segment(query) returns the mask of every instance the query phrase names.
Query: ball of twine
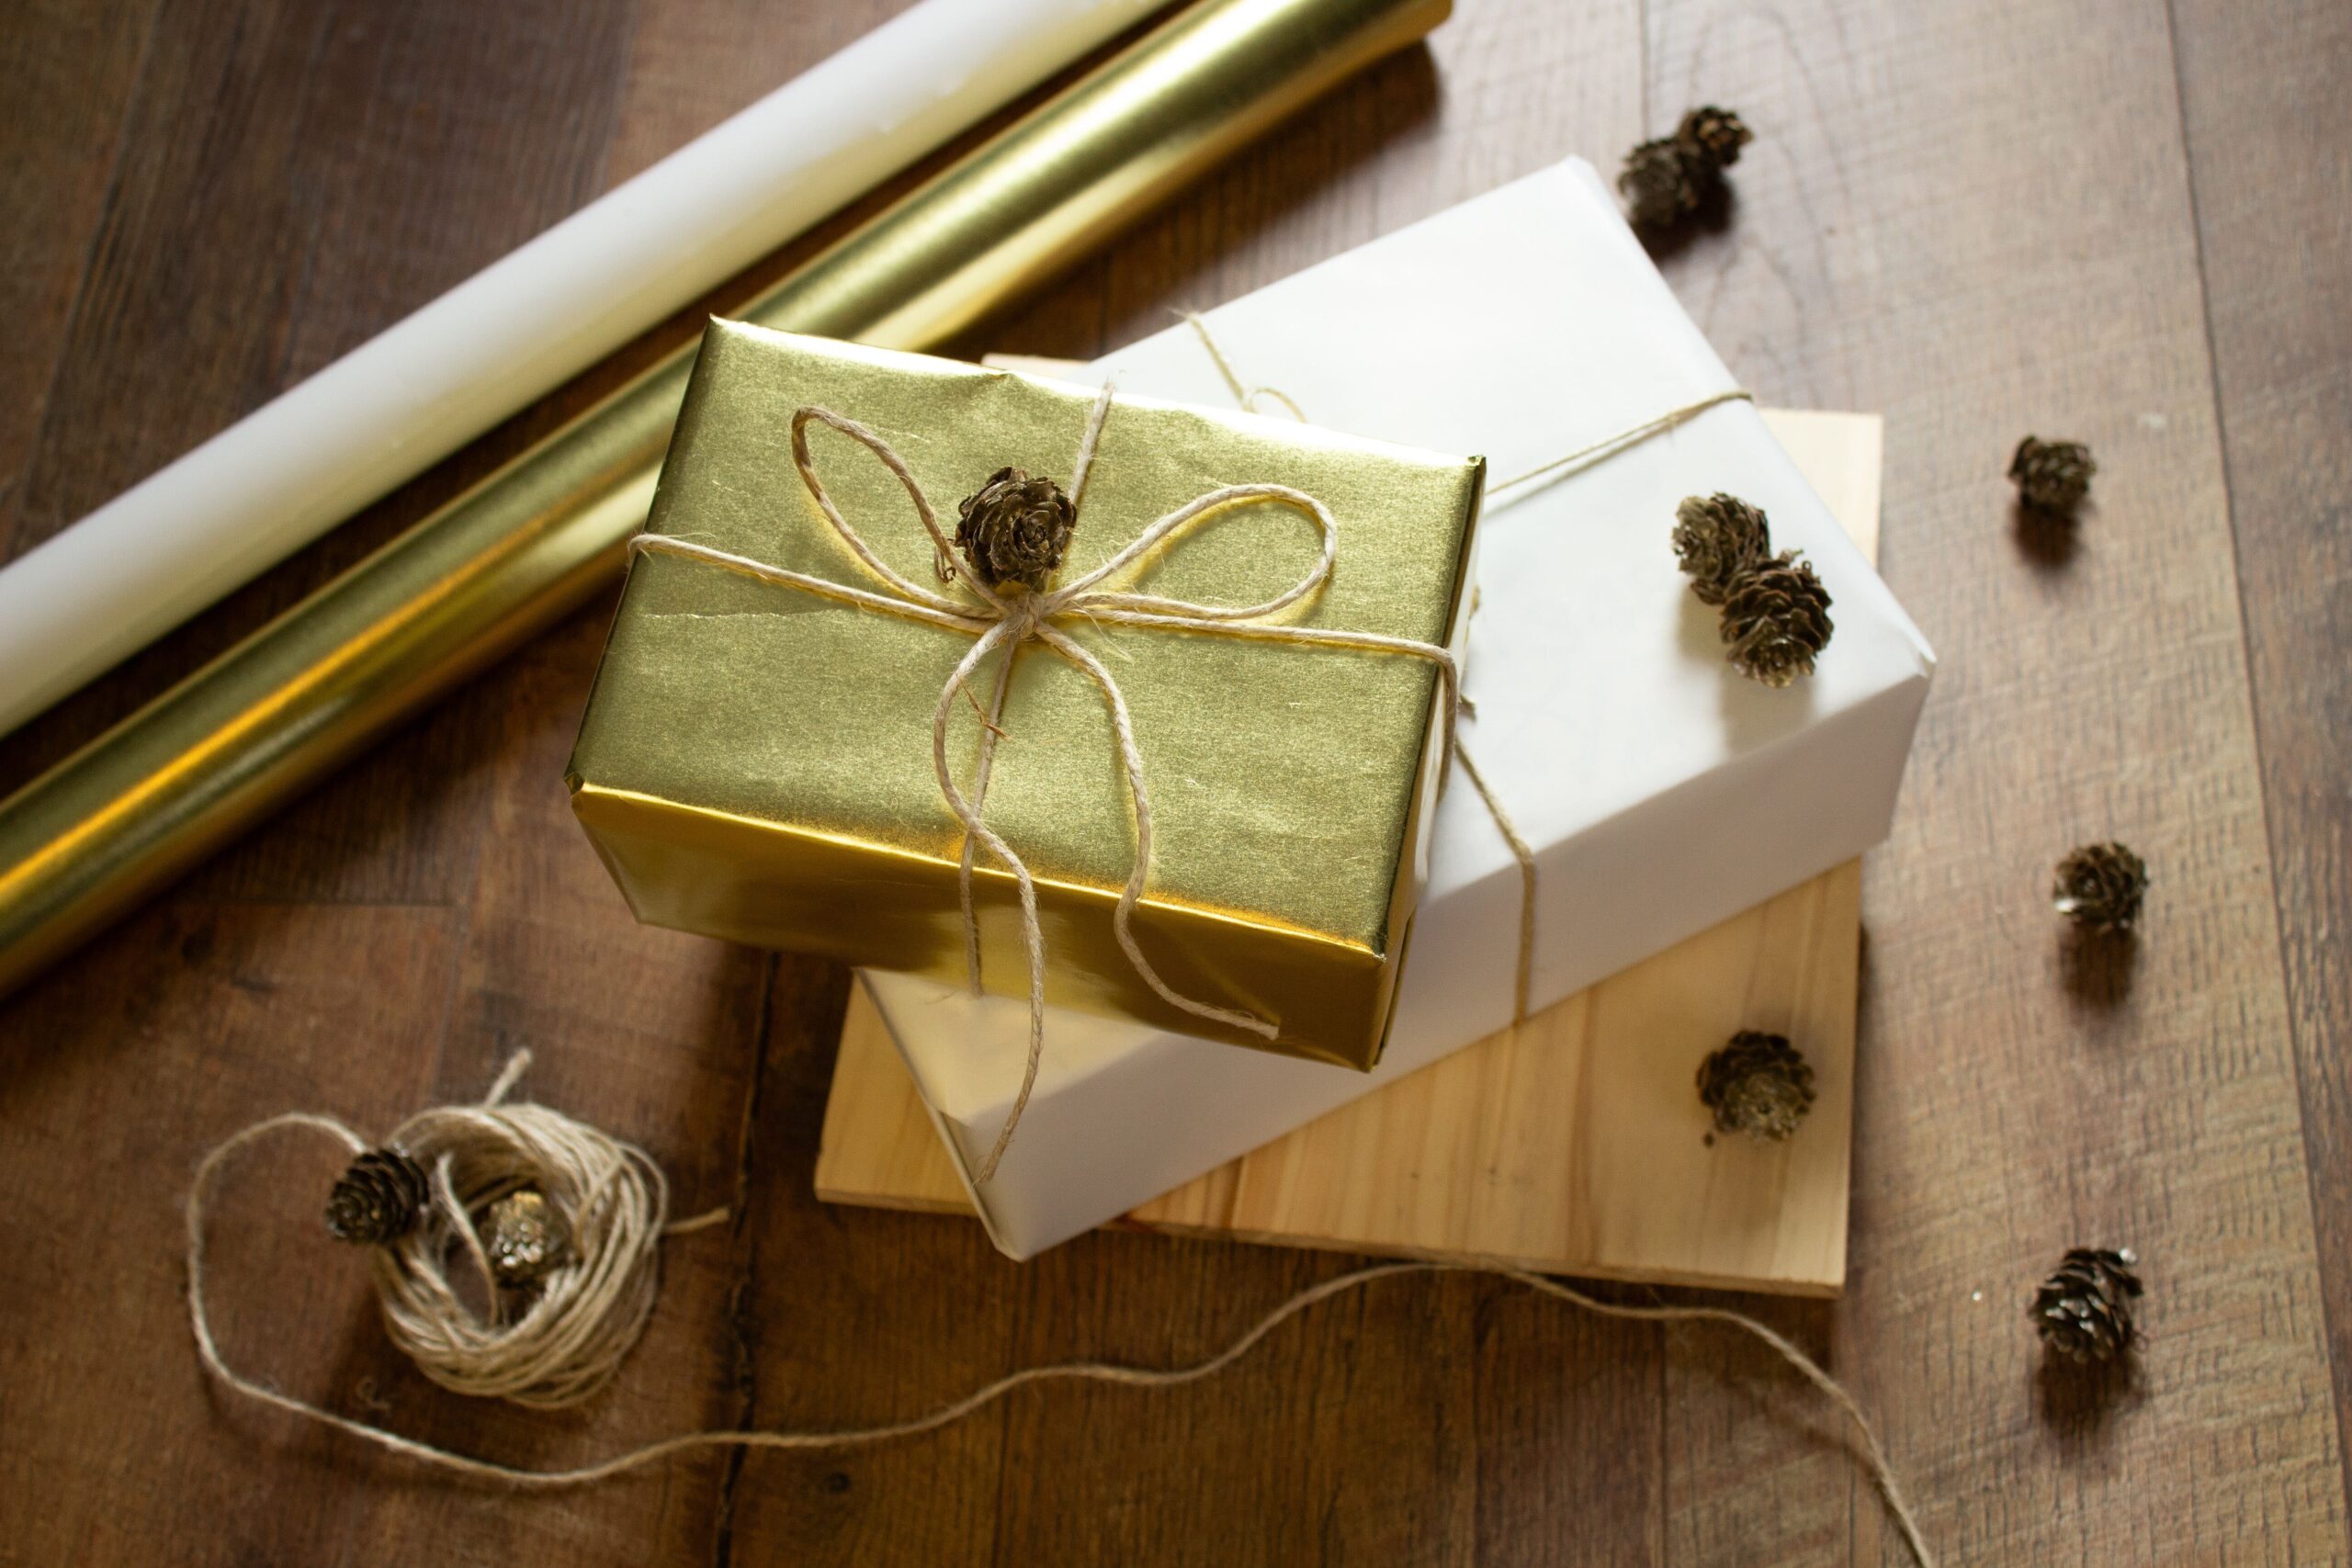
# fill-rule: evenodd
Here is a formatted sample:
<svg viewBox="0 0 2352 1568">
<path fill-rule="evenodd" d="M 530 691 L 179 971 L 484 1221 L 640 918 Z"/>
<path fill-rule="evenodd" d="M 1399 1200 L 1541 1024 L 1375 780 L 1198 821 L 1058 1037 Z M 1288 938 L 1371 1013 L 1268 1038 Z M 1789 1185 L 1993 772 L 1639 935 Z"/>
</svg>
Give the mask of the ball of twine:
<svg viewBox="0 0 2352 1568">
<path fill-rule="evenodd" d="M 408 1119 L 390 1137 L 429 1172 L 431 1205 L 413 1231 L 373 1251 L 374 1279 L 388 1335 L 430 1380 L 452 1391 L 544 1408 L 573 1405 L 606 1386 L 644 1329 L 658 1293 L 658 1251 L 668 1210 L 667 1182 L 657 1165 L 639 1147 L 540 1104 L 501 1102 L 529 1060 L 521 1053 L 508 1066 L 481 1105 L 435 1107 Z M 565 1257 L 527 1293 L 501 1289 L 481 1235 L 481 1217 L 492 1204 L 523 1188 L 536 1188 L 567 1224 L 572 1241 Z M 462 1289 L 455 1271 L 463 1269 L 478 1289 Z"/>
<path fill-rule="evenodd" d="M 407 1119 L 384 1141 L 403 1150 L 428 1172 L 428 1203 L 414 1230 L 372 1250 L 373 1280 L 390 1340 L 433 1382 L 455 1392 L 547 1409 L 574 1405 L 606 1387 L 644 1330 L 658 1295 L 658 1252 L 662 1238 L 718 1224 L 729 1215 L 723 1208 L 678 1223 L 668 1223 L 669 1186 L 658 1165 L 640 1147 L 541 1104 L 503 1102 L 530 1063 L 529 1052 L 517 1052 L 480 1104 L 435 1107 Z M 343 1426 L 353 1425 L 233 1374 L 221 1359 L 203 1303 L 202 1235 L 208 1191 L 220 1166 L 244 1145 L 288 1126 L 311 1127 L 334 1136 L 356 1156 L 372 1145 L 334 1117 L 294 1111 L 255 1124 L 215 1149 L 199 1168 L 188 1206 L 190 1306 L 200 1350 L 207 1364 L 243 1393 Z M 481 1234 L 482 1216 L 497 1201 L 526 1187 L 537 1190 L 566 1224 L 571 1240 L 563 1257 L 526 1291 L 502 1289 Z"/>
</svg>

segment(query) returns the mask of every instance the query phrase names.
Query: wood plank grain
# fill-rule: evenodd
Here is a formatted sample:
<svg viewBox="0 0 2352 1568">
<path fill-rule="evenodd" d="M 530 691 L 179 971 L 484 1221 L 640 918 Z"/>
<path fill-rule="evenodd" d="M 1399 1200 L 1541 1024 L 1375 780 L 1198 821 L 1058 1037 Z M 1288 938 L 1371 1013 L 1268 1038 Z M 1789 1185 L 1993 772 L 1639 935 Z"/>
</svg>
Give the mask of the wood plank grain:
<svg viewBox="0 0 2352 1568">
<path fill-rule="evenodd" d="M 1962 1562 L 2341 1561 L 2346 1548 L 2312 1230 L 2169 31 L 2162 3 L 1898 7 L 1856 0 L 1786 0 L 1767 8 L 1653 0 L 1647 60 L 1654 125 L 1700 100 L 1736 104 L 1759 133 L 1737 168 L 1731 224 L 1669 256 L 1668 276 L 1733 366 L 1767 398 L 1883 408 L 1888 412 L 1887 574 L 1942 655 L 1892 844 L 1864 873 L 1865 964 L 1852 1282 L 1834 1315 L 1835 1364 L 1871 1404 L 1948 1558 Z M 1781 1435 L 1710 1416 L 1723 1378 L 1772 1375 L 1750 1348 L 1693 1338 L 1669 1363 L 1677 1489 L 1668 1543 L 1689 1560 L 1884 1561 L 1901 1553 L 1834 1455 L 1794 1464 Z M 2136 1391 L 2101 1406 L 2044 1382 L 2020 1303 L 2064 1247 L 2130 1241 L 2149 1259 L 2148 1345 Z M 2049 864 L 2073 842 L 2110 835 L 2141 848 L 2158 883 L 2128 980 L 2076 969 L 2045 897 Z M 2028 548 L 2010 516 L 2007 452 L 2026 431 L 2085 438 L 2100 457 L 2098 491 L 2070 551 Z"/>
<path fill-rule="evenodd" d="M 2289 1009 L 2301 1085 L 2306 1161 L 2315 1214 L 2339 1427 L 2352 1408 L 2352 151 L 2326 128 L 2340 116 L 2346 73 L 2352 69 L 2352 9 L 2314 0 L 2260 9 L 2182 0 L 2173 16 L 2246 639 L 2252 675 Z"/>
<path fill-rule="evenodd" d="M 485 684 L 512 719 L 511 745 L 481 762 L 495 777 L 490 841 L 464 908 L 168 903 L 89 952 L 75 986 L 46 987 L 0 1020 L 14 1072 L 0 1111 L 0 1173 L 25 1203 L 7 1223 L 0 1270 L 0 1419 L 41 1441 L 0 1444 L 0 1497 L 56 1496 L 37 1517 L 14 1509 L 2 1561 L 113 1562 L 156 1555 L 191 1563 L 367 1561 L 429 1555 L 466 1561 L 706 1562 L 712 1547 L 726 1464 L 722 1456 L 576 1496 L 486 1494 L 358 1450 L 346 1439 L 219 1393 L 193 1362 L 180 1293 L 178 1200 L 204 1147 L 248 1121 L 284 1109 L 322 1107 L 378 1135 L 417 1107 L 474 1099 L 513 1050 L 538 1053 L 525 1091 L 644 1143 L 669 1174 L 682 1209 L 736 1202 L 767 960 L 693 938 L 646 941 L 577 839 L 556 779 L 570 741 L 569 703 L 598 651 L 595 626 L 538 644 Z M 554 1418 L 436 1390 L 383 1339 L 358 1255 L 324 1238 L 317 1210 L 342 1158 L 325 1140 L 298 1134 L 253 1151 L 220 1190 L 210 1267 L 216 1323 L 232 1362 L 282 1389 L 430 1442 L 531 1466 L 581 1463 L 651 1436 L 738 1418 L 732 1232 L 711 1232 L 665 1256 L 662 1310 L 615 1393 L 582 1413 Z M 243 1506 L 254 1497 L 300 1498 L 299 1506 Z"/>
<path fill-rule="evenodd" d="M 1860 872 L 1849 863 L 1775 898 L 1130 1212 L 1125 1223 L 1170 1234 L 1489 1263 L 1605 1278 L 1828 1295 L 1845 1277 Z M 814 1179 L 819 1195 L 833 1201 L 968 1214 L 969 1201 L 872 999 L 859 990 L 845 1016 Z M 1738 1027 L 1781 1030 L 1803 1043 L 1822 1090 L 1803 1137 L 1775 1146 L 1712 1139 L 1690 1088 L 1701 1058 Z M 1877 547 L 1882 432 L 1874 416 L 1768 410 L 1763 417 L 1867 555 Z M 1068 373 L 1066 362 L 1026 358 L 1042 374 Z"/>
<path fill-rule="evenodd" d="M 0 1399 L 11 1439 L 0 1445 L 0 1495 L 11 1499 L 5 1554 L 17 1562 L 131 1561 L 166 1550 L 190 1562 L 332 1560 L 359 1520 L 387 1506 L 331 1436 L 216 1401 L 190 1350 L 181 1286 L 180 1200 L 198 1158 L 218 1136 L 259 1116 L 293 1108 L 323 1108 L 365 1126 L 386 1127 L 431 1094 L 439 1018 L 457 957 L 457 919 L 449 910 L 178 906 L 152 908 L 89 956 L 74 998 L 6 1015 L 10 1083 L 0 1106 L 0 1168 L 13 1199 L 0 1230 Z M 292 1135 L 246 1158 L 219 1208 L 214 1256 L 223 1352 L 277 1383 L 346 1412 L 388 1396 L 406 1413 L 419 1402 L 376 1325 L 364 1266 L 323 1237 L 317 1209 L 343 1161 L 322 1137 Z M 310 1506 L 256 1510 L 251 1501 L 288 1490 Z"/>
<path fill-rule="evenodd" d="M 559 782 L 578 702 L 601 645 L 601 622 L 585 619 L 526 653 L 479 687 L 504 742 L 474 763 L 490 776 L 485 846 L 459 906 L 382 908 L 171 899 L 0 1013 L 0 1042 L 13 1070 L 0 1110 L 0 1178 L 24 1201 L 0 1230 L 0 1424 L 43 1439 L 0 1445 L 0 1497 L 58 1496 L 37 1518 L 13 1516 L 0 1562 L 120 1561 L 167 1551 L 187 1563 L 358 1561 L 427 1553 L 466 1561 L 707 1562 L 728 1466 L 722 1455 L 578 1496 L 484 1494 L 359 1451 L 346 1440 L 220 1395 L 194 1365 L 179 1299 L 178 1200 L 203 1148 L 248 1121 L 284 1109 L 320 1106 L 379 1134 L 416 1107 L 474 1098 L 514 1049 L 538 1054 L 526 1090 L 645 1144 L 670 1176 L 680 1210 L 738 1204 L 769 960 L 695 938 L 646 939 L 580 840 Z M 620 1388 L 584 1413 L 553 1418 L 435 1390 L 383 1340 L 357 1257 L 322 1238 L 317 1207 L 340 1162 L 330 1145 L 297 1137 L 254 1152 L 223 1190 L 211 1292 L 226 1349 L 238 1365 L 286 1390 L 442 1445 L 537 1466 L 580 1462 L 676 1429 L 739 1421 L 736 1232 L 709 1232 L 665 1256 L 662 1308 Z M 282 1495 L 301 1505 L 254 1509 L 238 1500 Z"/>
<path fill-rule="evenodd" d="M 0 320 L 10 323 L 10 351 L 0 356 L 0 559 L 11 555 L 25 466 L 38 434 L 88 265 L 91 247 L 115 177 L 125 122 L 160 0 L 35 0 L 14 7 L 1 49 L 6 62 L 11 112 L 0 117 L 0 210 L 9 216 L 0 231 Z"/>
</svg>

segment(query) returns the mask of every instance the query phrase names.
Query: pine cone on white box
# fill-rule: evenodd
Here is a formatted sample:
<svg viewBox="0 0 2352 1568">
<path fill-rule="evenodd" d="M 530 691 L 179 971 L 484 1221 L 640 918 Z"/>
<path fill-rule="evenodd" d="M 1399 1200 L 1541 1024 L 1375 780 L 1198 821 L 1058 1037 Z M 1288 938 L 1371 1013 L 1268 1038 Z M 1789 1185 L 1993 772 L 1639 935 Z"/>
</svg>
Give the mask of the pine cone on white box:
<svg viewBox="0 0 2352 1568">
<path fill-rule="evenodd" d="M 1770 558 L 1770 548 L 1768 517 L 1762 510 L 1725 492 L 1687 497 L 1679 504 L 1672 541 L 1681 569 L 1691 580 L 1691 592 L 1702 604 L 1722 607 L 1739 578 Z"/>
<path fill-rule="evenodd" d="M 1747 571 L 1736 581 L 1723 606 L 1721 632 L 1730 663 L 1747 676 L 1776 688 L 1788 687 L 1799 675 L 1812 675 L 1816 657 L 1829 641 L 1834 628 L 1826 611 L 1833 601 L 1811 566 L 1795 552 L 1786 552 Z"/>
</svg>

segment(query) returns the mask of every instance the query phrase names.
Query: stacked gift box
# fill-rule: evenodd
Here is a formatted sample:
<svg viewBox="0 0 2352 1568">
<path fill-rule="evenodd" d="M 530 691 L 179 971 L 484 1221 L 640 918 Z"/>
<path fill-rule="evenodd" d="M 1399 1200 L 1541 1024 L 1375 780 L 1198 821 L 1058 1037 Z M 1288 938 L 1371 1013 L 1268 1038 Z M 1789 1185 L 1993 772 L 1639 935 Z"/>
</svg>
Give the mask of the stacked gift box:
<svg viewBox="0 0 2352 1568">
<path fill-rule="evenodd" d="M 1573 162 L 1536 175 L 1109 355 L 1065 383 L 717 323 L 706 343 L 648 528 L 657 545 L 635 562 L 571 769 L 578 812 L 641 919 L 854 962 L 992 1238 L 1014 1258 L 1045 1249 L 1848 860 L 1883 837 L 1933 656 L 1681 310 L 1589 168 Z M 922 530 L 914 491 L 954 529 L 956 505 L 1002 470 L 1069 476 L 1106 383 L 1114 389 L 1052 591 L 1112 560 L 1155 522 L 1230 485 L 1279 487 L 1327 508 L 1335 540 L 1327 579 L 1240 630 L 1156 624 L 1136 605 L 1252 606 L 1315 575 L 1322 536 L 1296 503 L 1243 498 L 1185 524 L 1047 623 L 1106 671 L 1118 696 L 1046 637 L 1012 637 L 950 681 L 998 612 Z M 1828 593 L 1835 629 L 1805 676 L 1775 688 L 1726 662 L 1717 611 L 1693 596 L 1670 540 L 1679 503 L 1720 492 L 1750 502 Z M 972 833 L 942 784 L 951 781 L 1035 878 L 1035 922 L 1003 857 L 966 851 Z M 966 606 L 969 625 L 827 592 L 810 581 Z M 811 406 L 863 426 L 872 446 L 814 424 L 797 471 L 790 430 Z M 1119 915 L 1147 813 L 1152 841 L 1128 952 Z M 1148 797 L 1144 812 L 1122 766 L 1116 705 L 1124 705 Z M 1043 1047 L 1035 1051 L 1030 935 L 1043 951 Z M 1458 660 L 1464 708 L 1453 712 L 1442 652 Z"/>
</svg>

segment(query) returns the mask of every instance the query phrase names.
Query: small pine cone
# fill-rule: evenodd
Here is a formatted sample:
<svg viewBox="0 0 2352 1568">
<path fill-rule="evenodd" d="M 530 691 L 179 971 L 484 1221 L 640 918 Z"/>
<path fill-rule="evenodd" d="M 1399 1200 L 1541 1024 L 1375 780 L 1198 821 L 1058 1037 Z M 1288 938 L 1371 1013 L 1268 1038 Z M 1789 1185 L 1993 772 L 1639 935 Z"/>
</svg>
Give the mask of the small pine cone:
<svg viewBox="0 0 2352 1568">
<path fill-rule="evenodd" d="M 1743 674 L 1775 688 L 1788 687 L 1797 676 L 1813 673 L 1815 657 L 1827 644 L 1835 628 L 1826 613 L 1832 599 L 1809 563 L 1803 561 L 1796 552 L 1785 552 L 1751 569 L 1734 583 L 1722 609 L 1721 637 L 1728 645 L 1727 660 Z"/>
<path fill-rule="evenodd" d="M 1719 171 L 1737 162 L 1742 148 L 1753 140 L 1753 134 L 1735 112 L 1710 105 L 1690 110 L 1681 119 L 1673 140 L 1688 157 L 1711 171 Z"/>
<path fill-rule="evenodd" d="M 2058 1269 L 2038 1288 L 2029 1313 L 2050 1351 L 2079 1364 L 2106 1363 L 2132 1347 L 2137 1336 L 2132 1302 L 2143 1294 L 2143 1286 L 2134 1270 L 2139 1259 L 2131 1249 L 2069 1249 Z"/>
<path fill-rule="evenodd" d="M 334 1186 L 325 1211 L 326 1227 L 336 1239 L 361 1245 L 381 1245 L 397 1239 L 413 1229 L 429 1201 L 429 1183 L 424 1168 L 403 1150 L 388 1145 L 358 1155 Z"/>
<path fill-rule="evenodd" d="M 1033 591 L 1042 591 L 1062 559 L 1075 527 L 1075 505 L 1050 477 L 1031 478 L 1024 470 L 1009 467 L 998 469 L 979 491 L 961 502 L 955 542 L 982 582 L 991 589 L 1014 581 Z"/>
<path fill-rule="evenodd" d="M 2018 446 L 2007 471 L 2027 507 L 2054 515 L 2072 513 L 2085 498 L 2098 466 L 2085 445 L 2070 441 L 2044 442 L 2030 434 Z"/>
<path fill-rule="evenodd" d="M 2126 846 L 2111 841 L 2086 845 L 2070 852 L 2057 865 L 2052 896 L 2057 911 L 2081 925 L 2099 931 L 2128 931 L 2137 919 L 2148 884 L 2145 863 Z"/>
<path fill-rule="evenodd" d="M 1693 178 L 1690 161 L 1675 139 L 1669 137 L 1641 142 L 1627 154 L 1617 185 L 1627 204 L 1629 220 L 1636 228 L 1654 231 L 1668 229 L 1691 215 L 1699 206 L 1700 189 Z"/>
<path fill-rule="evenodd" d="M 512 1287 L 531 1284 L 570 1258 L 571 1229 L 561 1213 L 537 1190 L 525 1187 L 499 1200 L 489 1208 L 481 1228 L 481 1238 L 493 1272 L 500 1282 Z"/>
<path fill-rule="evenodd" d="M 1707 1056 L 1699 1068 L 1696 1084 L 1702 1102 L 1713 1111 L 1715 1129 L 1779 1141 L 1792 1135 L 1815 1101 L 1814 1071 L 1785 1036 L 1749 1030 L 1736 1032 L 1725 1045 Z"/>
<path fill-rule="evenodd" d="M 1723 606 L 1737 580 L 1770 557 L 1769 525 L 1764 512 L 1729 494 L 1719 492 L 1707 497 L 1690 496 L 1679 502 L 1672 540 L 1682 570 L 1692 579 L 1692 592 L 1701 602 L 1713 606 Z"/>
</svg>

